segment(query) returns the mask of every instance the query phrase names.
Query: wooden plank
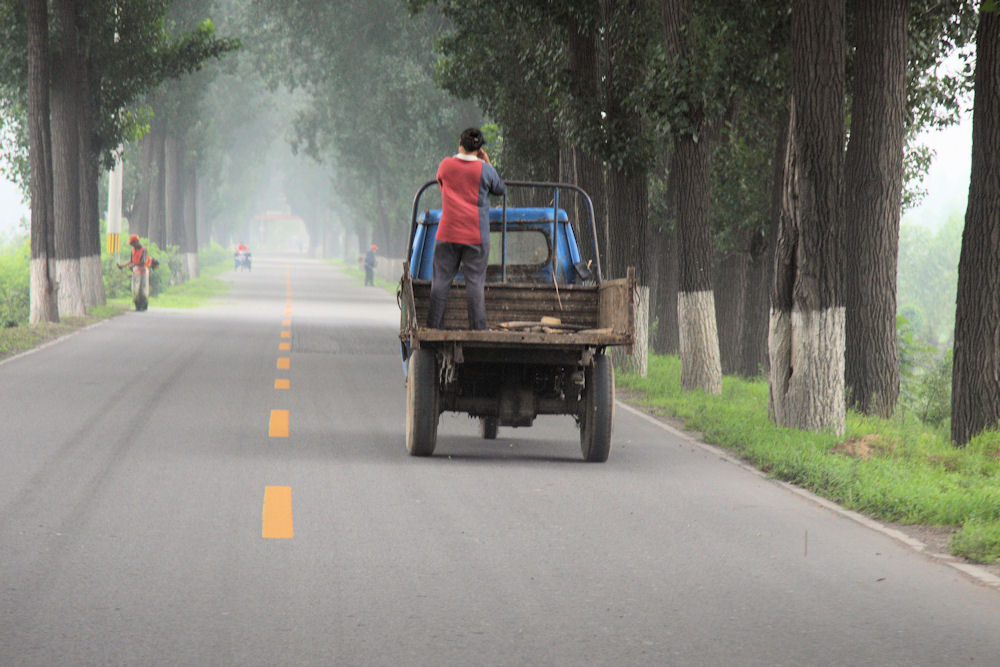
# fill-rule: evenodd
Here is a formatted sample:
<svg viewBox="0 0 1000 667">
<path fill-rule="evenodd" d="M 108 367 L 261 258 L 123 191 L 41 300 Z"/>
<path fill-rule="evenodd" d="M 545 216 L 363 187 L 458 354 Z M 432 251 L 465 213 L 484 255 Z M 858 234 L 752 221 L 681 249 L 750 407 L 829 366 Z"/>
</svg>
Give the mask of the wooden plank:
<svg viewBox="0 0 1000 667">
<path fill-rule="evenodd" d="M 621 334 L 598 331 L 590 333 L 583 332 L 563 333 L 494 331 L 455 330 L 429 329 L 421 327 L 413 334 L 421 343 L 452 342 L 481 344 L 487 346 L 520 345 L 525 344 L 546 347 L 557 347 L 576 346 L 587 347 L 609 345 L 626 344 L 630 342 L 629 338 Z"/>
<path fill-rule="evenodd" d="M 634 273 L 630 268 L 630 274 L 628 278 L 609 281 L 603 283 L 600 289 L 599 328 L 610 328 L 614 331 L 628 336 L 630 340 L 634 337 L 634 296 L 635 282 Z"/>
</svg>

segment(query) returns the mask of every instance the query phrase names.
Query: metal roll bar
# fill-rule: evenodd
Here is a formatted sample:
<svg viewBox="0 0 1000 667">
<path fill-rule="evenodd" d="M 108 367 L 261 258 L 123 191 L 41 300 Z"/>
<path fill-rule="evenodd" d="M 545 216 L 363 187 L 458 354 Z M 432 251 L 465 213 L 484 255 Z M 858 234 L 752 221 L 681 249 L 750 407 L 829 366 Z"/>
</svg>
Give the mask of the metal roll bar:
<svg viewBox="0 0 1000 667">
<path fill-rule="evenodd" d="M 553 190 L 553 228 L 552 243 L 555 243 L 555 227 L 557 223 L 559 194 L 559 190 L 567 190 L 575 192 L 582 196 L 586 204 L 591 233 L 591 239 L 594 262 L 593 270 L 597 284 L 602 283 L 602 275 L 598 242 L 598 236 L 594 211 L 592 200 L 584 190 L 573 184 L 553 182 L 519 181 L 507 181 L 506 186 Z M 416 232 L 420 198 L 429 187 L 436 185 L 438 181 L 429 181 L 418 190 L 413 201 L 407 258 L 407 266 L 412 261 L 413 243 Z M 507 197 L 505 193 L 502 203 L 502 245 L 501 260 L 503 281 L 506 282 L 506 250 L 507 228 Z M 557 257 L 553 246 L 553 277 L 557 269 Z"/>
</svg>

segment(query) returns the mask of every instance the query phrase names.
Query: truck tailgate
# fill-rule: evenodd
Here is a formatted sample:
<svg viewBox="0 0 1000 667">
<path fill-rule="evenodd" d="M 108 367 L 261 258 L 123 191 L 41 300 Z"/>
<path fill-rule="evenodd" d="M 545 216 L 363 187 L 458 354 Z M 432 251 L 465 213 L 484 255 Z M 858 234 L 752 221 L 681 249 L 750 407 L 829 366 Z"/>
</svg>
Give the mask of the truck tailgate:
<svg viewBox="0 0 1000 667">
<path fill-rule="evenodd" d="M 430 282 L 413 280 L 404 266 L 400 295 L 402 314 L 400 338 L 412 341 L 472 342 L 487 345 L 580 346 L 629 345 L 634 342 L 634 272 L 628 278 L 606 281 L 599 285 L 562 285 L 558 287 L 536 283 L 487 283 L 485 289 L 488 331 L 469 331 L 464 284 L 454 284 L 450 290 L 445 312 L 444 329 L 429 329 L 422 325 L 426 320 L 429 302 Z M 571 331 L 530 331 L 504 330 L 501 324 L 515 322 L 538 322 L 545 316 L 559 318 Z"/>
</svg>

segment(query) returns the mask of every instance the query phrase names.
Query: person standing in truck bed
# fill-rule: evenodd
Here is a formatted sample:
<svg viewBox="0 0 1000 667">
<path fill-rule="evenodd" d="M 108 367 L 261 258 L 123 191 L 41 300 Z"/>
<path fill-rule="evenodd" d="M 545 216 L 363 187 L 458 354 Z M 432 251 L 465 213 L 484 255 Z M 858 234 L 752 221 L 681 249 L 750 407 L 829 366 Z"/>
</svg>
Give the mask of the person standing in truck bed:
<svg viewBox="0 0 1000 667">
<path fill-rule="evenodd" d="M 468 128 L 461 133 L 458 154 L 443 159 L 438 168 L 437 181 L 440 186 L 442 201 L 441 219 L 437 228 L 433 262 L 433 272 L 427 326 L 431 328 L 442 328 L 445 307 L 451 283 L 460 267 L 465 280 L 467 305 L 470 329 L 487 330 L 484 290 L 485 275 L 489 256 L 489 195 L 503 195 L 506 191 L 505 184 L 491 164 L 488 155 L 483 149 L 485 141 L 479 128 Z"/>
</svg>

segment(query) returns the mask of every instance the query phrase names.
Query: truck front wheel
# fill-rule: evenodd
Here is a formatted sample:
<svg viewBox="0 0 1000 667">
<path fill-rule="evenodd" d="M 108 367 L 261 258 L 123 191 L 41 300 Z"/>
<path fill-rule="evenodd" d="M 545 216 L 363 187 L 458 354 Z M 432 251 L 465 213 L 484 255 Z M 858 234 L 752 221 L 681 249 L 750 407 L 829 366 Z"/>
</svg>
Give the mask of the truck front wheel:
<svg viewBox="0 0 1000 667">
<path fill-rule="evenodd" d="M 412 351 L 408 361 L 406 429 L 406 448 L 411 456 L 430 456 L 434 453 L 439 417 L 439 390 L 437 378 L 436 358 L 433 350 L 422 348 Z"/>
<path fill-rule="evenodd" d="M 585 371 L 585 386 L 582 398 L 582 413 L 580 417 L 580 439 L 583 458 L 588 462 L 606 462 L 610 454 L 614 406 L 614 378 L 611 358 L 603 354 L 597 354 L 593 360 L 593 364 Z"/>
</svg>

